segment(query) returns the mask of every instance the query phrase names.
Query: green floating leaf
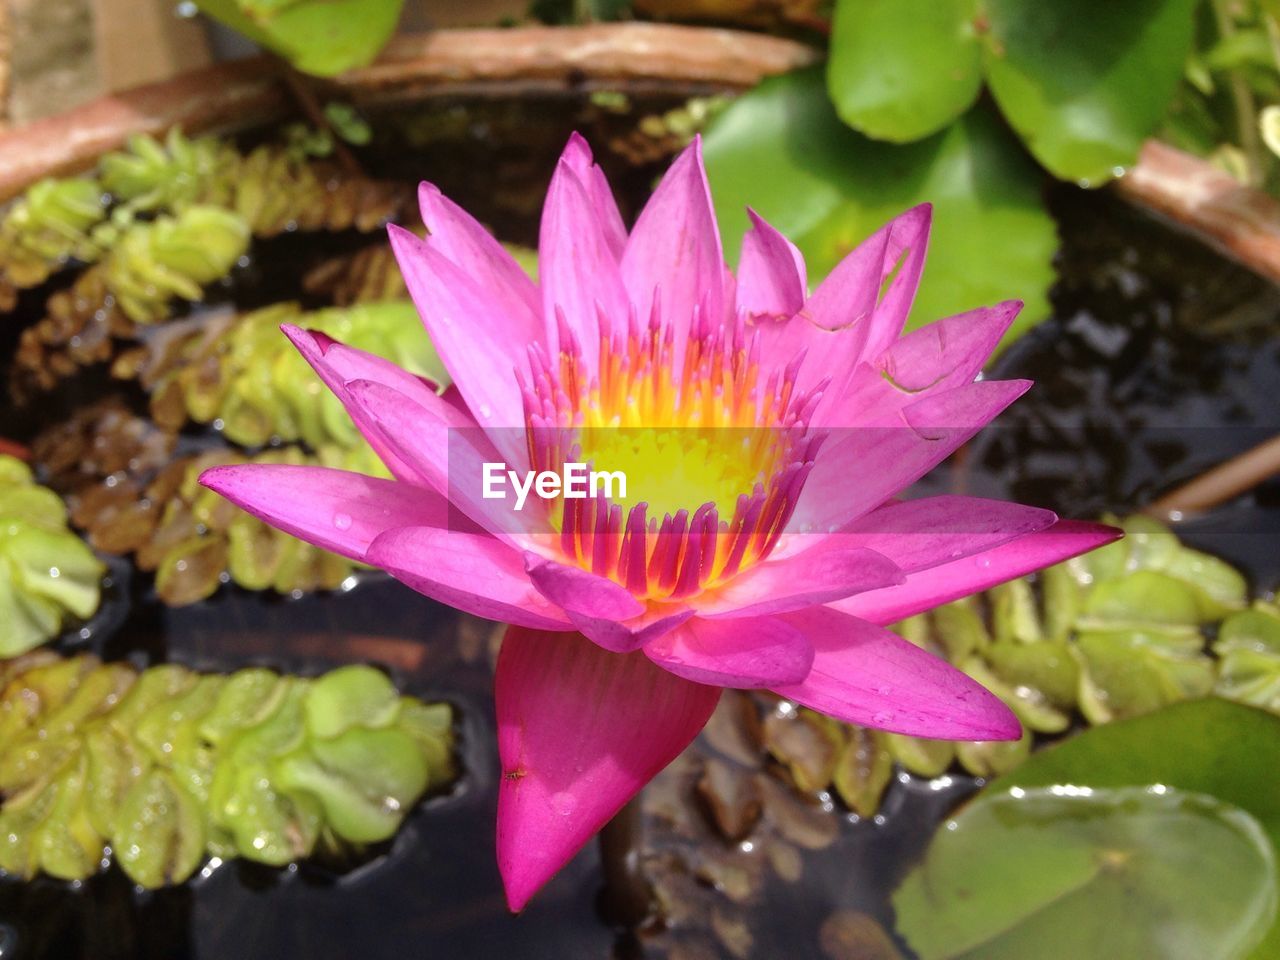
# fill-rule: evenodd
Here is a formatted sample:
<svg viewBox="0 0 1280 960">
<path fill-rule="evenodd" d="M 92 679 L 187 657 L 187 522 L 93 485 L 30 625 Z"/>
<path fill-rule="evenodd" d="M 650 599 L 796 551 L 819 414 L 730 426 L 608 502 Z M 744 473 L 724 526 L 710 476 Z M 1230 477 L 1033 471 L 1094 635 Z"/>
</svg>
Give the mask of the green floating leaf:
<svg viewBox="0 0 1280 960">
<path fill-rule="evenodd" d="M 1018 296 L 1026 302 L 1012 335 L 1016 336 L 1048 315 L 1046 291 L 1053 278 L 1050 260 L 1057 246 L 1056 229 L 1041 203 L 1041 175 L 988 110 L 976 107 L 944 132 L 911 145 L 897 146 L 872 141 L 843 126 L 827 98 L 820 69 L 810 69 L 768 80 L 736 101 L 710 125 L 705 142 L 705 158 L 728 251 L 736 257 L 737 242 L 749 225 L 744 209 L 748 204 L 799 245 L 806 258 L 811 280 L 816 284 L 845 254 L 890 218 L 925 200 L 934 203 L 934 222 L 929 257 L 909 325 L 913 327 L 958 312 Z"/>
<path fill-rule="evenodd" d="M 1155 713 L 1094 728 L 1036 753 L 1019 769 L 995 782 L 990 789 L 1046 787 L 1063 783 L 1097 788 L 1157 785 L 1211 796 L 1247 811 L 1263 826 L 1276 849 L 1280 849 L 1280 791 L 1276 787 L 1276 771 L 1280 763 L 1280 716 L 1215 698 L 1175 704 Z M 1273 922 L 1264 939 L 1248 956 L 1249 960 L 1271 960 L 1280 955 L 1280 923 Z M 1184 868 L 1188 875 L 1200 870 L 1198 858 Z M 1103 952 L 1092 956 L 1125 956 Z M 1215 955 L 1207 948 L 1203 957 Z"/>
<path fill-rule="evenodd" d="M 1259 602 L 1250 610 L 1235 614 L 1226 620 L 1219 630 L 1213 649 L 1220 659 L 1220 669 L 1216 692 L 1222 696 L 1280 714 L 1280 609 L 1276 605 Z"/>
<path fill-rule="evenodd" d="M 1091 789 L 1055 787 L 984 793 L 935 835 L 922 864 L 911 873 L 893 898 L 901 932 L 923 960 L 1078 960 L 1082 958 L 1159 957 L 1163 960 L 1238 960 L 1260 941 L 1275 916 L 1277 896 L 1275 853 L 1264 831 L 1250 814 L 1214 798 L 1167 788 Z"/>
<path fill-rule="evenodd" d="M 1117 718 L 1137 716 L 1179 701 L 1206 696 L 1214 687 L 1214 664 L 1203 652 L 1205 642 L 1199 632 L 1183 633 L 1135 629 L 1131 630 L 1092 630 L 1079 634 L 1075 648 L 1081 665 L 1080 710 L 1094 724 L 1108 723 Z"/>
<path fill-rule="evenodd" d="M 376 728 L 388 726 L 395 720 L 400 704 L 399 694 L 387 676 L 375 668 L 363 665 L 353 665 L 335 669 L 311 684 L 304 706 L 304 714 L 309 734 L 319 738 L 334 738 L 357 726 Z"/>
<path fill-rule="evenodd" d="M 840 118 L 855 129 L 875 139 L 907 143 L 936 132 L 963 114 L 976 99 L 982 84 L 982 54 L 974 24 L 977 11 L 977 0 L 836 0 L 826 84 Z"/>
<path fill-rule="evenodd" d="M 130 878 L 144 887 L 153 888 L 185 880 L 203 860 L 205 847 L 204 818 L 196 800 L 187 793 L 167 771 L 154 768 L 136 781 L 124 797 L 116 816 L 113 849 L 117 860 Z"/>
<path fill-rule="evenodd" d="M 1192 43 L 1195 0 L 1087 0 L 1075 3 L 1029 3 L 1024 0 L 987 0 L 986 15 L 989 26 L 984 59 L 988 85 L 1002 112 L 1036 158 L 1057 177 L 1094 184 L 1110 179 L 1116 170 L 1133 162 L 1144 139 L 1154 132 L 1165 114 L 1179 82 Z"/>
<path fill-rule="evenodd" d="M 299 70 L 320 76 L 331 76 L 371 62 L 394 32 L 404 0 L 196 0 L 201 10 L 257 43 L 284 56 Z"/>
<path fill-rule="evenodd" d="M 99 606 L 104 567 L 86 544 L 68 529 L 65 505 L 51 490 L 35 485 L 29 469 L 15 458 L 0 454 L 0 656 L 17 656 L 59 634 L 67 618 L 89 619 Z"/>
</svg>

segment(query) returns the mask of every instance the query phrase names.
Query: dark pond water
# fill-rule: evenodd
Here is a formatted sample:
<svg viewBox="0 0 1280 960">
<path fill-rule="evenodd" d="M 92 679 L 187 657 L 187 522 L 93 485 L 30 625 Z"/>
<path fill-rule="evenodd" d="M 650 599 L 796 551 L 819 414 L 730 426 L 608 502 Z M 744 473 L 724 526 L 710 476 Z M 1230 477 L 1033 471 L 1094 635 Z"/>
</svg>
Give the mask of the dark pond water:
<svg viewBox="0 0 1280 960">
<path fill-rule="evenodd" d="M 493 852 L 496 760 L 489 688 L 491 630 L 372 574 L 347 593 L 290 600 L 224 589 L 212 600 L 176 611 L 158 604 L 145 578 L 119 568 L 112 605 L 91 639 L 66 644 L 143 662 L 176 661 L 219 671 L 254 662 L 310 673 L 357 659 L 385 665 L 406 692 L 457 704 L 465 774 L 451 794 L 430 799 L 411 815 L 397 838 L 359 864 L 304 864 L 289 871 L 226 863 L 181 888 L 142 895 L 114 868 L 83 884 L 0 882 L 0 957 L 47 958 L 393 958 L 415 956 L 509 960 L 655 956 L 840 957 L 819 933 L 834 911 L 858 909 L 892 926 L 888 895 L 945 814 L 975 788 L 967 777 L 931 784 L 904 778 L 891 786 L 880 818 L 860 822 L 830 805 L 771 812 L 744 845 L 729 844 L 707 827 L 692 786 L 709 757 L 732 760 L 723 743 L 704 736 L 650 791 L 646 804 L 646 858 L 664 890 L 682 903 L 670 930 L 656 924 L 634 936 L 610 929 L 595 910 L 601 879 L 597 848 L 590 846 L 517 918 L 505 913 Z M 1280 340 L 1271 335 L 1280 312 L 1278 291 L 1105 196 L 1062 190 L 1052 197 L 1065 240 L 1052 318 L 1004 354 L 996 373 L 1034 378 L 1039 386 L 954 462 L 936 472 L 925 485 L 1019 499 L 1080 517 L 1127 511 L 1280 429 Z M 459 191 L 514 240 L 532 241 L 542 184 L 568 129 L 507 116 L 529 139 L 493 155 L 485 185 Z M 1275 481 L 1183 528 L 1187 539 L 1243 565 L 1260 590 L 1280 584 L 1280 483 Z M 322 252 L 310 241 L 289 237 L 264 246 L 227 294 L 249 307 L 296 294 L 297 264 Z M 0 417 L 0 435 L 28 439 L 40 423 L 9 412 Z M 63 395 L 62 409 L 95 392 L 103 378 L 91 374 Z M 630 196 L 641 196 L 651 168 L 640 166 L 625 175 Z M 461 136 L 479 157 L 485 137 L 468 128 Z M 462 181 L 464 162 L 439 178 Z M 424 137 L 448 124 L 436 116 Z M 390 165 L 407 174 L 403 154 Z"/>
</svg>

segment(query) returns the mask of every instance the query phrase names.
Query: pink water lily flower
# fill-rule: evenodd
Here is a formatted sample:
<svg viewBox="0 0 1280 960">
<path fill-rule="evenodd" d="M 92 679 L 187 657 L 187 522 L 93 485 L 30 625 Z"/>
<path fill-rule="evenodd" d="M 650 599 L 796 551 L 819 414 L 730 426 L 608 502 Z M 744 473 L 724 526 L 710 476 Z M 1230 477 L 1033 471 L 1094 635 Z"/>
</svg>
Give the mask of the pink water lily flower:
<svg viewBox="0 0 1280 960">
<path fill-rule="evenodd" d="M 1004 703 L 964 674 L 885 628 L 887 624 L 1094 548 L 1118 536 L 1110 527 L 1060 520 L 1048 510 L 960 496 L 895 499 L 1026 390 L 1028 382 L 980 380 L 980 370 L 1021 305 L 1010 302 L 943 319 L 903 336 L 904 323 L 922 271 L 931 212 L 927 205 L 906 211 L 851 252 L 811 294 L 797 247 L 753 213 L 736 276 L 726 267 L 698 142 L 677 157 L 629 233 L 585 141 L 574 135 L 557 165 L 543 210 L 536 284 L 477 222 L 427 183 L 420 195 L 427 240 L 392 226 L 391 243 L 428 332 L 456 387 L 445 392 L 376 356 L 293 326 L 284 330 L 347 410 L 395 479 L 387 480 L 315 467 L 256 465 L 214 468 L 201 481 L 253 514 L 310 543 L 384 569 L 425 596 L 508 625 L 497 664 L 496 705 L 501 763 L 497 847 L 509 905 L 517 911 L 587 840 L 699 733 L 724 688 L 762 688 L 841 720 L 931 738 L 993 740 L 1019 737 L 1019 723 Z M 580 457 L 598 466 L 612 455 L 627 461 L 643 496 L 530 497 L 521 510 L 482 491 L 484 464 L 501 464 L 519 476 Z"/>
</svg>

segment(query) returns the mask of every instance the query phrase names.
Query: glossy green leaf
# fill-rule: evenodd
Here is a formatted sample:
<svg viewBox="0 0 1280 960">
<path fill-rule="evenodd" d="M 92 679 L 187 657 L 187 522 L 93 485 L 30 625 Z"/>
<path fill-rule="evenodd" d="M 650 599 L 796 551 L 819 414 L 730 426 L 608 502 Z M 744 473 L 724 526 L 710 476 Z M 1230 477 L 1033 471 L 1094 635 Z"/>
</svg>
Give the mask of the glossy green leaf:
<svg viewBox="0 0 1280 960">
<path fill-rule="evenodd" d="M 1239 960 L 1260 941 L 1275 915 L 1277 898 L 1275 853 L 1259 822 L 1247 812 L 1211 797 L 1168 789 L 1088 789 L 1056 786 L 984 793 L 936 834 L 921 865 L 911 873 L 893 898 L 901 931 L 923 960 L 1065 960 L 1158 957 L 1162 960 Z"/>
<path fill-rule="evenodd" d="M 1041 203 L 1041 174 L 987 108 L 975 108 L 941 134 L 906 146 L 875 142 L 843 126 L 828 100 L 818 68 L 770 79 L 735 102 L 710 125 L 703 148 L 726 248 L 732 257 L 748 224 L 745 209 L 748 204 L 799 245 L 807 260 L 811 282 L 815 284 L 859 242 L 892 217 L 923 201 L 935 204 L 930 253 L 909 325 L 914 327 L 949 314 L 1015 297 L 1026 302 L 1015 329 L 1022 332 L 1048 315 L 1046 290 L 1053 278 L 1050 261 L 1057 244 L 1055 226 Z"/>
<path fill-rule="evenodd" d="M 144 887 L 153 888 L 186 880 L 204 858 L 204 818 L 197 803 L 167 771 L 154 768 L 133 784 L 125 796 L 117 813 L 113 848 L 117 861 L 132 880 Z"/>
<path fill-rule="evenodd" d="M 1080 710 L 1091 723 L 1100 724 L 1119 718 L 1137 716 L 1178 701 L 1205 696 L 1214 688 L 1214 664 L 1203 652 L 1203 638 L 1198 632 L 1177 633 L 1132 629 L 1128 630 L 1093 630 L 1081 633 L 1077 638 L 1076 649 L 1081 667 Z"/>
<path fill-rule="evenodd" d="M 1276 785 L 1276 771 L 1280 766 L 1280 716 L 1217 698 L 1178 703 L 1152 714 L 1091 729 L 1036 753 L 1020 768 L 996 782 L 991 789 L 1077 784 L 1093 788 L 1160 785 L 1213 796 L 1247 811 L 1259 821 L 1280 850 L 1280 792 Z M 1280 955 L 1280 923 L 1274 923 L 1264 941 L 1249 956 L 1249 960 L 1271 960 Z"/>
<path fill-rule="evenodd" d="M 973 22 L 976 14 L 976 0 L 837 0 L 833 22 L 826 85 L 840 117 L 850 126 L 875 139 L 906 143 L 934 133 L 964 113 L 977 97 L 982 82 L 981 52 Z"/>
<path fill-rule="evenodd" d="M 1116 169 L 1133 163 L 1143 140 L 1155 130 L 1168 109 L 1192 44 L 1194 0 L 1084 0 L 1074 3 L 1030 3 L 1025 0 L 987 0 L 989 28 L 984 59 L 988 85 L 1002 112 L 1038 160 L 1059 178 L 1097 183 L 1110 179 Z"/>
<path fill-rule="evenodd" d="M 1213 649 L 1220 659 L 1218 683 L 1215 689 L 1221 696 L 1280 713 L 1280 608 L 1260 601 L 1252 609 L 1232 615 L 1220 627 Z"/>
<path fill-rule="evenodd" d="M 355 727 L 385 727 L 392 723 L 399 709 L 400 702 L 399 693 L 386 675 L 377 669 L 364 665 L 351 665 L 333 670 L 311 683 L 304 706 L 304 713 L 309 734 L 319 738 L 334 738 Z"/>
<path fill-rule="evenodd" d="M 201 10 L 262 46 L 283 55 L 299 70 L 320 76 L 331 76 L 371 62 L 390 38 L 398 22 L 404 0 L 285 0 L 281 2 L 264 2 L 260 0 L 196 0 Z"/>
</svg>

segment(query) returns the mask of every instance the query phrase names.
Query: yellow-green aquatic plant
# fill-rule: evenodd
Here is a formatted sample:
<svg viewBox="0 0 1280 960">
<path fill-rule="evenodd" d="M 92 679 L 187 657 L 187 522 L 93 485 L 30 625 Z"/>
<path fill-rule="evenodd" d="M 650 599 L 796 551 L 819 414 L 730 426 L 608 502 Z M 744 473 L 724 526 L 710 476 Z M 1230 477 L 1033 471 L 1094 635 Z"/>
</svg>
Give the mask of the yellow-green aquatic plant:
<svg viewBox="0 0 1280 960">
<path fill-rule="evenodd" d="M 387 840 L 424 792 L 441 789 L 455 777 L 451 707 L 401 696 L 383 673 L 366 666 L 345 666 L 315 679 L 285 676 L 263 668 L 247 668 L 228 675 L 201 674 L 171 663 L 139 671 L 87 655 L 66 659 L 46 653 L 0 666 L 0 793 L 0 870 L 26 879 L 42 872 L 73 881 L 98 873 L 109 851 L 132 881 L 152 888 L 184 881 L 208 857 L 241 857 L 276 866 L 293 862 L 324 848 L 347 848 Z"/>
<path fill-rule="evenodd" d="M 0 454 L 0 656 L 14 656 L 25 652 L 59 634 L 68 616 L 85 620 L 98 609 L 103 566 L 86 544 L 67 527 L 67 510 L 61 499 L 52 491 L 36 484 L 28 467 L 16 458 Z"/>
</svg>

